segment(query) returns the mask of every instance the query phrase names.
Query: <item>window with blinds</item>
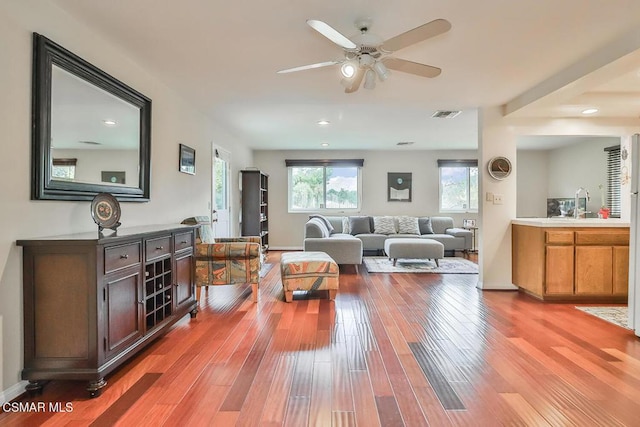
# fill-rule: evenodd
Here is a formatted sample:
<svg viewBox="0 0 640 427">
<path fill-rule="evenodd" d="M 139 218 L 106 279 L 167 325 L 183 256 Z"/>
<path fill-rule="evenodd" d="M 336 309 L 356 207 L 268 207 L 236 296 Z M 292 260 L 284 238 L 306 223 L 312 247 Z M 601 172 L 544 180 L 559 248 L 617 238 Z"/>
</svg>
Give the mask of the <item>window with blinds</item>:
<svg viewBox="0 0 640 427">
<path fill-rule="evenodd" d="M 365 159 L 340 159 L 306 160 L 286 159 L 285 163 L 288 169 L 288 196 L 289 212 L 319 212 L 337 210 L 343 211 L 348 210 L 360 210 L 362 188 L 361 179 L 361 170 Z"/>
<path fill-rule="evenodd" d="M 607 206 L 610 210 L 610 217 L 620 218 L 621 212 L 621 202 L 620 179 L 621 166 L 620 145 L 605 148 L 605 152 L 607 153 L 607 191 L 606 198 Z"/>
</svg>

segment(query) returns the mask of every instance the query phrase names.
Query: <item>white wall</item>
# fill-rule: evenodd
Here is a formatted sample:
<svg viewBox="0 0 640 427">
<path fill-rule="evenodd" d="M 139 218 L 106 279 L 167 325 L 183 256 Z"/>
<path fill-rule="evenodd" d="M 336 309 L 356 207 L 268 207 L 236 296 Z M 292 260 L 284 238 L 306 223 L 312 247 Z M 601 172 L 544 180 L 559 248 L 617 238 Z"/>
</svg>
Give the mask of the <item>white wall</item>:
<svg viewBox="0 0 640 427">
<path fill-rule="evenodd" d="M 548 150 L 518 150 L 517 153 L 517 206 L 516 213 L 517 217 L 546 217 L 546 200 L 548 196 L 547 184 L 549 180 L 548 160 L 549 154 Z"/>
<path fill-rule="evenodd" d="M 75 171 L 75 180 L 81 182 L 102 183 L 101 171 L 121 171 L 125 172 L 125 185 L 135 187 L 139 186 L 138 166 L 139 158 L 139 154 L 138 150 L 115 150 L 93 149 L 55 149 L 52 154 L 55 158 L 73 158 L 77 159 Z"/>
<path fill-rule="evenodd" d="M 304 233 L 304 225 L 308 217 L 308 213 L 288 213 L 287 189 L 288 183 L 287 170 L 284 159 L 364 158 L 362 174 L 362 205 L 361 214 L 366 215 L 417 215 L 434 216 L 438 215 L 439 175 L 437 159 L 477 159 L 476 150 L 422 151 L 406 151 L 402 150 L 386 151 L 370 151 L 300 150 L 298 151 L 254 151 L 254 165 L 269 175 L 269 217 L 278 219 L 270 222 L 270 247 L 277 248 L 297 249 L 302 248 Z M 412 202 L 387 202 L 387 176 L 387 172 L 412 172 Z M 452 216 L 457 226 L 461 226 L 463 218 L 477 219 L 477 214 L 442 214 L 448 216 Z"/>
<path fill-rule="evenodd" d="M 151 71 L 142 68 L 119 47 L 113 45 L 50 3 L 36 0 L 4 0 L 0 5 L 0 57 L 9 60 L 2 69 L 0 84 L 0 153 L 4 178 L 0 183 L 0 313 L 3 319 L 0 348 L 3 398 L 10 399 L 23 391 L 19 378 L 22 365 L 22 252 L 14 243 L 18 239 L 96 230 L 90 215 L 89 202 L 30 201 L 31 83 L 32 31 L 41 33 L 141 92 L 152 99 L 151 200 L 147 203 L 122 203 L 122 227 L 146 224 L 176 223 L 192 215 L 208 215 L 211 192 L 211 141 L 231 152 L 232 164 L 233 218 L 237 218 L 239 206 L 237 171 L 252 163 L 252 154 L 244 142 L 226 132 L 217 124 L 208 119 L 155 77 Z M 197 150 L 197 174 L 193 176 L 178 172 L 178 143 L 185 143 Z M 234 221 L 232 232 L 238 233 L 238 224 Z"/>
<path fill-rule="evenodd" d="M 603 148 L 621 143 L 618 138 L 614 144 L 608 137 L 603 139 L 586 143 L 580 143 L 557 149 L 551 151 L 549 158 L 549 172 L 548 193 L 550 198 L 574 197 L 577 189 L 582 187 L 590 192 L 590 199 L 587 203 L 587 210 L 597 214 L 601 206 L 601 196 L 598 186 L 603 184 L 606 195 L 607 181 L 607 154 Z"/>
<path fill-rule="evenodd" d="M 605 197 L 607 186 L 607 155 L 604 148 L 620 144 L 620 138 L 604 137 L 596 137 L 574 144 L 554 149 L 544 150 L 518 150 L 517 155 L 518 159 L 517 202 L 517 217 L 546 217 L 546 198 L 573 198 L 577 189 L 583 187 L 589 191 L 591 198 L 587 205 L 587 210 L 596 215 L 602 205 L 601 192 L 598 185 L 603 184 Z"/>
</svg>

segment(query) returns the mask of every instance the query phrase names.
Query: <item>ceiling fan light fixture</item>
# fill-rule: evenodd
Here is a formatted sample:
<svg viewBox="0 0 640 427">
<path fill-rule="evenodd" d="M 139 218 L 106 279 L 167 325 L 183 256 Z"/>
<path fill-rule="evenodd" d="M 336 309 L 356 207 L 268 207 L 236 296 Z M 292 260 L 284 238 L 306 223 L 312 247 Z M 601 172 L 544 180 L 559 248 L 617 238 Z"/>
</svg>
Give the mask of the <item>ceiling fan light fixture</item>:
<svg viewBox="0 0 640 427">
<path fill-rule="evenodd" d="M 376 74 L 372 69 L 368 69 L 365 75 L 364 88 L 367 89 L 371 90 L 375 88 L 376 84 Z"/>
<path fill-rule="evenodd" d="M 385 65 L 380 61 L 376 61 L 373 65 L 373 69 L 381 81 L 385 81 L 388 77 L 389 76 L 389 72 Z"/>
<path fill-rule="evenodd" d="M 351 62 L 345 62 L 341 67 L 341 72 L 344 77 L 348 79 L 351 79 L 356 73 L 356 66 Z"/>
</svg>

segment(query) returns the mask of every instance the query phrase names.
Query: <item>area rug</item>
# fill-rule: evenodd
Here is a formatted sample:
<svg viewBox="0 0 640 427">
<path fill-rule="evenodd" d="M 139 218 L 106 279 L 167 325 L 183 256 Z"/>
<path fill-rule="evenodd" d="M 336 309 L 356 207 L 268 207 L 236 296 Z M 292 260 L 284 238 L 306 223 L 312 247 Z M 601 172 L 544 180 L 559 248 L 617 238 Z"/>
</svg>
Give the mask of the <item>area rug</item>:
<svg viewBox="0 0 640 427">
<path fill-rule="evenodd" d="M 431 260 L 419 259 L 398 259 L 396 266 L 393 266 L 393 262 L 386 257 L 364 257 L 363 261 L 368 272 L 371 273 L 424 273 L 447 274 L 478 274 L 478 265 L 464 258 L 456 257 L 447 257 L 439 260 L 439 266 L 436 266 L 435 262 Z"/>
<path fill-rule="evenodd" d="M 628 324 L 628 307 L 621 306 L 611 307 L 575 306 L 578 309 L 608 322 L 615 324 L 624 328 L 629 329 Z"/>
</svg>

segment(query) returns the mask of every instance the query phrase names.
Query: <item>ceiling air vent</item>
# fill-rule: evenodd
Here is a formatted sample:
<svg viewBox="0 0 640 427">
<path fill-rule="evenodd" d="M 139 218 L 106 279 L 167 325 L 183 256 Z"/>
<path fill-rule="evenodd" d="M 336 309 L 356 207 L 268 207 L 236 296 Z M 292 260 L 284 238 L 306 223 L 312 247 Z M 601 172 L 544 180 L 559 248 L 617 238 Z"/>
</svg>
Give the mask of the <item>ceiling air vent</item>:
<svg viewBox="0 0 640 427">
<path fill-rule="evenodd" d="M 398 146 L 406 146 L 414 144 L 414 142 L 412 141 L 402 141 L 395 144 Z"/>
<path fill-rule="evenodd" d="M 437 110 L 431 117 L 435 118 L 439 118 L 450 119 L 455 117 L 461 113 L 461 111 L 457 111 Z"/>
</svg>

